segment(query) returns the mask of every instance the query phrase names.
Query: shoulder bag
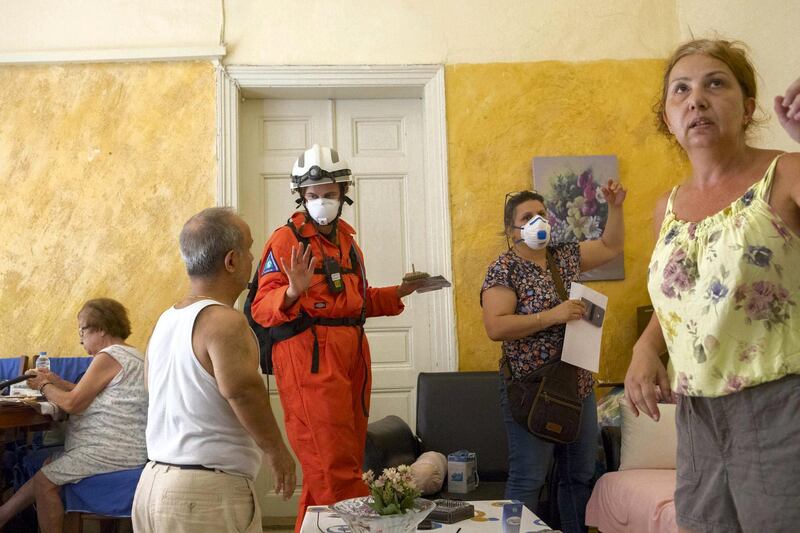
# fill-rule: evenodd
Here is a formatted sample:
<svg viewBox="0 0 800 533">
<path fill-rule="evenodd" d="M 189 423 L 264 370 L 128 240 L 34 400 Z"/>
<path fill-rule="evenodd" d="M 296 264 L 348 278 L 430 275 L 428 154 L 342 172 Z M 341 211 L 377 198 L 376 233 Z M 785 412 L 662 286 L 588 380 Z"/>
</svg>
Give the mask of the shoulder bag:
<svg viewBox="0 0 800 533">
<path fill-rule="evenodd" d="M 518 379 L 513 378 L 508 361 L 504 359 L 501 366 L 501 370 L 505 379 L 508 401 L 513 418 L 530 433 L 544 440 L 559 444 L 567 444 L 577 440 L 580 428 L 583 403 L 578 390 L 578 368 L 559 360 L 545 365 Z M 547 255 L 547 264 L 560 298 L 564 301 L 568 298 L 562 279 L 552 256 L 548 250 Z"/>
</svg>

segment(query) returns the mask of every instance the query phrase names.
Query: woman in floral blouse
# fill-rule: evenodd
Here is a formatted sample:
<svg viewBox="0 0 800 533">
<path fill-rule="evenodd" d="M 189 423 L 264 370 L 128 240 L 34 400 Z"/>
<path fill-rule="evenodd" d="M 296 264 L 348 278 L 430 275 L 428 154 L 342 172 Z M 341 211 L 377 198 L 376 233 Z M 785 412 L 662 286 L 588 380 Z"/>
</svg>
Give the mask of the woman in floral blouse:
<svg viewBox="0 0 800 533">
<path fill-rule="evenodd" d="M 622 205 L 627 191 L 610 181 L 601 190 L 600 200 L 608 203 L 608 218 L 605 230 L 600 239 L 575 243 L 549 244 L 549 227 L 543 197 L 536 192 L 525 191 L 508 196 L 504 211 L 505 233 L 512 244 L 489 268 L 481 292 L 484 324 L 490 339 L 503 342 L 502 351 L 514 377 L 518 378 L 560 357 L 566 322 L 582 318 L 585 306 L 578 300 L 561 301 L 547 266 L 546 253 L 551 252 L 567 291 L 579 273 L 599 266 L 614 258 L 622 251 L 623 239 Z M 580 437 L 569 445 L 555 445 L 533 436 L 513 419 L 509 410 L 505 384 L 501 378 L 501 400 L 509 447 L 509 477 L 506 487 L 506 498 L 522 501 L 526 506 L 535 511 L 539 491 L 543 484 L 551 460 L 556 452 L 560 476 L 558 499 L 562 530 L 568 533 L 587 531 L 584 522 L 585 508 L 590 494 L 596 453 L 596 405 L 592 387 L 593 383 L 591 372 L 579 369 L 579 392 L 584 401 Z M 536 226 L 538 231 L 521 230 L 525 226 Z"/>
<path fill-rule="evenodd" d="M 678 442 L 676 502 L 677 522 L 683 531 L 797 531 L 800 513 L 800 310 L 800 155 L 748 146 L 748 133 L 756 108 L 755 71 L 739 44 L 720 40 L 696 40 L 680 46 L 673 54 L 665 71 L 659 116 L 661 128 L 683 148 L 692 166 L 691 175 L 658 203 L 654 216 L 657 240 L 649 268 L 649 290 L 655 310 L 653 319 L 635 346 L 632 361 L 625 380 L 627 397 L 635 414 L 640 411 L 658 421 L 657 399 L 668 400 L 677 392 L 677 422 Z M 775 110 L 784 127 L 794 139 L 800 141 L 800 79 L 781 97 L 776 97 Z M 673 369 L 669 377 L 657 355 L 667 348 Z"/>
</svg>

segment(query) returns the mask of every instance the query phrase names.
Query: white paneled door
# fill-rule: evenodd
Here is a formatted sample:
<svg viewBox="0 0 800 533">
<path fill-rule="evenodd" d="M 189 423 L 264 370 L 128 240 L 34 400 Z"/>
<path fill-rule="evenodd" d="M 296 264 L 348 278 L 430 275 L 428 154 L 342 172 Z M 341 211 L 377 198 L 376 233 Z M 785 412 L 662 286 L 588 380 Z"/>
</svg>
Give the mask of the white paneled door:
<svg viewBox="0 0 800 533">
<path fill-rule="evenodd" d="M 368 279 L 372 286 L 396 285 L 413 264 L 419 269 L 426 270 L 428 244 L 426 234 L 426 203 L 424 182 L 422 104 L 420 99 L 318 100 L 264 100 L 245 100 L 240 107 L 240 147 L 239 204 L 241 212 L 251 226 L 258 258 L 266 240 L 274 229 L 285 223 L 295 208 L 294 198 L 289 191 L 289 176 L 294 160 L 306 148 L 315 143 L 332 146 L 350 163 L 355 183 L 349 194 L 355 204 L 344 209 L 343 216 L 357 231 L 356 239 L 364 252 Z M 369 318 L 365 328 L 371 345 L 373 381 L 370 422 L 391 414 L 398 415 L 414 427 L 416 374 L 433 369 L 429 326 L 432 310 L 429 295 L 415 295 L 405 298 L 406 311 L 396 317 Z M 262 493 L 262 511 L 265 516 L 289 516 L 296 512 L 296 497 L 289 503 L 282 502 L 274 495 L 270 478 L 263 471 L 257 483 Z M 282 427 L 282 415 L 274 378 L 270 377 L 271 402 Z"/>
</svg>

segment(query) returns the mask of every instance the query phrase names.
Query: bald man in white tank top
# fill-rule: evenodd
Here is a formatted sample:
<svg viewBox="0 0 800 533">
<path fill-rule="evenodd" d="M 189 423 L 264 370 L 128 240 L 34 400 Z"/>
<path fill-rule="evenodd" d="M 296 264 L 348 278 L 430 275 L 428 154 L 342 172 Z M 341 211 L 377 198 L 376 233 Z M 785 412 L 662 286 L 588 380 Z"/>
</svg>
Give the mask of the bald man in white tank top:
<svg viewBox="0 0 800 533">
<path fill-rule="evenodd" d="M 283 441 L 269 405 L 269 397 L 259 370 L 257 341 L 244 316 L 231 307 L 249 281 L 253 258 L 250 252 L 252 239 L 248 225 L 227 208 L 209 208 L 192 217 L 183 228 L 180 238 L 181 252 L 191 281 L 188 295 L 161 315 L 151 336 L 146 357 L 145 378 L 149 396 L 148 424 L 146 432 L 149 461 L 138 484 L 133 506 L 133 525 L 138 533 L 222 532 L 232 530 L 256 533 L 262 532 L 261 513 L 253 483 L 263 458 L 276 478 L 276 491 L 288 500 L 295 488 L 295 463 Z"/>
</svg>

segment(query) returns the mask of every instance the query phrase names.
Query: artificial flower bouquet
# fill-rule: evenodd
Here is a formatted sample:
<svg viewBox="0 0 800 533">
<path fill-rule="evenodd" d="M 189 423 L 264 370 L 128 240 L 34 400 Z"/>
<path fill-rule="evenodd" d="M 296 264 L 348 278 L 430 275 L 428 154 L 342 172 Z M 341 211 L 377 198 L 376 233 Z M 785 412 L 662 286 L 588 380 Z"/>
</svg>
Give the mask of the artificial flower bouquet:
<svg viewBox="0 0 800 533">
<path fill-rule="evenodd" d="M 368 504 L 380 515 L 404 514 L 409 510 L 414 508 L 416 498 L 420 497 L 420 492 L 414 482 L 410 466 L 402 465 L 395 468 L 386 468 L 380 476 L 376 479 L 372 471 L 370 470 L 362 474 L 362 478 L 369 488 L 373 501 Z"/>
</svg>

